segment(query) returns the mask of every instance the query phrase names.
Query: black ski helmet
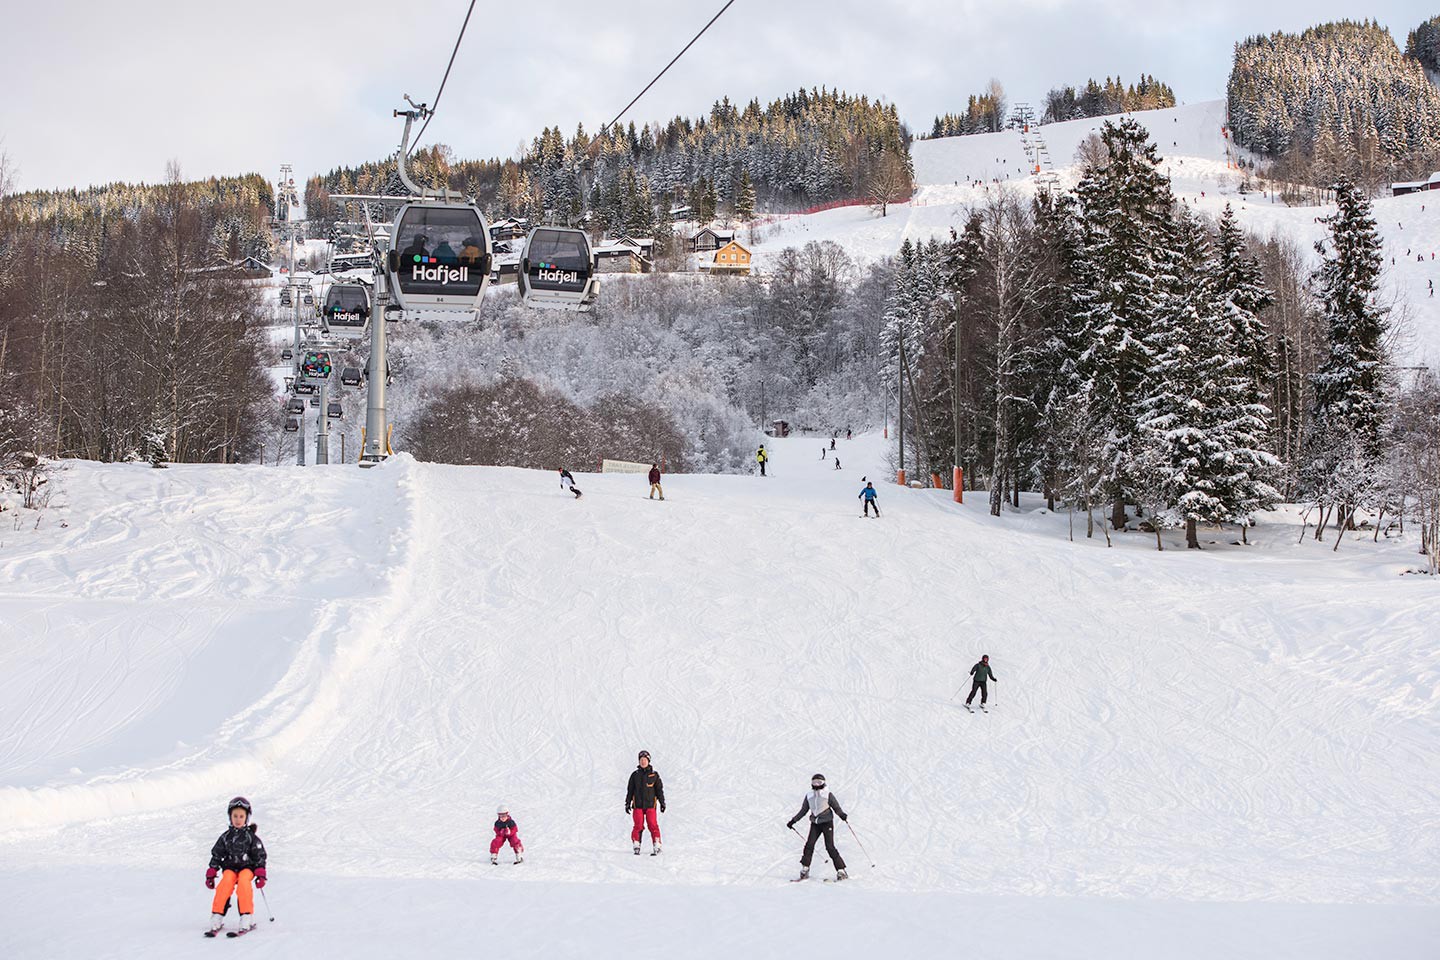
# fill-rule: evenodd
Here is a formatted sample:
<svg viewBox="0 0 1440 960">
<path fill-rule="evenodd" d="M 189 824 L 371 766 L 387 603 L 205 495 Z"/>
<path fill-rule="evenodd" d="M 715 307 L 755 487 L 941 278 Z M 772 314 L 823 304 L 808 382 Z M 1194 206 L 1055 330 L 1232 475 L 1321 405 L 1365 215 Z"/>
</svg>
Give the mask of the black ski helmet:
<svg viewBox="0 0 1440 960">
<path fill-rule="evenodd" d="M 989 657 L 988 658 L 988 654 L 983 654 L 981 659 L 983 660 L 981 661 L 988 661 Z"/>
<path fill-rule="evenodd" d="M 638 755 L 637 759 L 645 759 L 647 760 L 652 759 L 648 750 L 641 750 Z"/>
<path fill-rule="evenodd" d="M 826 786 L 826 780 L 824 775 L 820 773 L 817 773 L 813 775 L 811 780 L 812 788 L 820 789 Z"/>
<path fill-rule="evenodd" d="M 247 820 L 252 816 L 252 808 L 250 803 L 244 796 L 236 796 L 231 800 L 227 806 L 227 817 L 237 808 L 243 809 L 247 815 Z"/>
</svg>

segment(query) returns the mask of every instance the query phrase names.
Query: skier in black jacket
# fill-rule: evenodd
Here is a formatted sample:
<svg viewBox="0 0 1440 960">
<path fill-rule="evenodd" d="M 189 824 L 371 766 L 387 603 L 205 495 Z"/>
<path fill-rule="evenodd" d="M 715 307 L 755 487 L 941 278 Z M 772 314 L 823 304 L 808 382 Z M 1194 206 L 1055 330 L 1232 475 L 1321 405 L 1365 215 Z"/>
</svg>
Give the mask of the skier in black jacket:
<svg viewBox="0 0 1440 960">
<path fill-rule="evenodd" d="M 627 813 L 631 813 L 633 818 L 632 841 L 634 855 L 640 855 L 640 842 L 643 830 L 648 827 L 652 840 L 652 857 L 661 853 L 661 839 L 656 812 L 656 806 L 662 814 L 666 808 L 663 783 L 658 773 L 650 764 L 650 754 L 646 749 L 639 752 L 637 767 L 629 777 L 625 807 Z"/>
<path fill-rule="evenodd" d="M 826 850 L 837 871 L 836 881 L 842 881 L 848 878 L 845 863 L 834 843 L 834 817 L 838 816 L 843 821 L 848 821 L 848 817 L 832 793 L 826 792 L 826 780 L 822 773 L 812 776 L 811 790 L 806 794 L 798 811 L 787 823 L 787 828 L 793 829 L 795 823 L 808 814 L 810 819 L 810 828 L 802 854 L 800 880 L 807 880 L 816 841 L 823 836 Z"/>
<path fill-rule="evenodd" d="M 973 700 L 977 691 L 981 694 L 981 703 L 982 707 L 986 704 L 988 697 L 987 680 L 998 680 L 988 662 L 988 655 L 982 655 L 981 660 L 971 668 L 969 672 L 974 678 L 971 691 L 965 702 L 968 707 Z"/>
<path fill-rule="evenodd" d="M 227 807 L 231 826 L 217 839 L 213 847 L 209 867 L 206 873 L 206 887 L 214 890 L 211 925 L 205 936 L 213 937 L 222 928 L 232 892 L 238 893 L 239 909 L 239 932 L 244 933 L 254 928 L 252 878 L 257 889 L 266 885 L 266 850 L 256 832 L 256 825 L 250 822 L 251 804 L 243 797 L 234 797 Z"/>
</svg>

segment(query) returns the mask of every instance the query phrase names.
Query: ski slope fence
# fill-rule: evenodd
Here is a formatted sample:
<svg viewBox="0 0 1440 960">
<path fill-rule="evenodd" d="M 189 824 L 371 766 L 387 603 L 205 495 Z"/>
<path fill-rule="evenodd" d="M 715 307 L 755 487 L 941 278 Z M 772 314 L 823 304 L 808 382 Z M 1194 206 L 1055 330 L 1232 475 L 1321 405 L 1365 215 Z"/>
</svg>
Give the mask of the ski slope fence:
<svg viewBox="0 0 1440 960">
<path fill-rule="evenodd" d="M 646 463 L 609 459 L 603 459 L 601 465 L 601 473 L 620 473 L 645 474 L 649 472 L 651 464 Z"/>
</svg>

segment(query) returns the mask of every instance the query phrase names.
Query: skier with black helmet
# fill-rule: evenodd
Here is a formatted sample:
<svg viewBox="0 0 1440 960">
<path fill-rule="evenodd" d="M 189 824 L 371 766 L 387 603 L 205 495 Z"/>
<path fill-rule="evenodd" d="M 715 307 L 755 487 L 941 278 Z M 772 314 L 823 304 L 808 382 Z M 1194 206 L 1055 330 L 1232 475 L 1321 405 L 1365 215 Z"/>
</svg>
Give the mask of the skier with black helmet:
<svg viewBox="0 0 1440 960">
<path fill-rule="evenodd" d="M 989 658 L 987 653 L 969 671 L 973 678 L 972 688 L 965 703 L 968 708 L 973 700 L 977 691 L 980 693 L 982 710 L 988 701 L 988 680 L 998 680 L 989 664 Z"/>
<path fill-rule="evenodd" d="M 256 826 L 250 819 L 252 810 L 250 802 L 241 795 L 230 800 L 227 809 L 230 825 L 213 846 L 205 880 L 207 888 L 215 890 L 210 928 L 204 934 L 214 938 L 224 926 L 224 916 L 228 911 L 232 893 L 238 894 L 239 914 L 239 927 L 227 936 L 236 937 L 254 930 L 252 879 L 256 889 L 266 885 L 266 851 L 256 832 Z"/>
<path fill-rule="evenodd" d="M 795 823 L 808 814 L 810 822 L 810 828 L 802 854 L 799 881 L 808 879 L 816 840 L 823 837 L 826 851 L 837 871 L 836 880 L 842 881 L 848 878 L 845 863 L 836 847 L 834 839 L 834 819 L 837 815 L 842 821 L 848 821 L 848 817 L 833 794 L 826 790 L 826 780 L 823 774 L 815 773 L 811 781 L 811 790 L 807 792 L 798 811 L 787 823 L 787 828 L 794 830 Z"/>
<path fill-rule="evenodd" d="M 652 856 L 660 855 L 661 851 L 661 839 L 656 812 L 657 805 L 660 812 L 664 813 L 666 806 L 662 779 L 651 764 L 649 750 L 641 750 L 638 755 L 636 770 L 632 771 L 628 783 L 625 810 L 633 816 L 632 842 L 634 855 L 640 855 L 642 832 L 648 827 L 652 840 Z"/>
</svg>

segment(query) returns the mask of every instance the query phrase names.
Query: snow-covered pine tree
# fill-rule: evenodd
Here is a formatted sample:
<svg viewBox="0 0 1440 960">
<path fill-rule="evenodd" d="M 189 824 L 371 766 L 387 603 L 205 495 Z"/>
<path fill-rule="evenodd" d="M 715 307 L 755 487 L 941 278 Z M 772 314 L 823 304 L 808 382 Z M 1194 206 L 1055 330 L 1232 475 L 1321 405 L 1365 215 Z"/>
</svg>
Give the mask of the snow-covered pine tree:
<svg viewBox="0 0 1440 960">
<path fill-rule="evenodd" d="M 1188 547 L 1198 550 L 1197 523 L 1222 523 L 1279 499 L 1263 477 L 1279 463 L 1260 447 L 1267 409 L 1251 400 L 1251 388 L 1234 345 L 1231 322 L 1217 288 L 1220 269 L 1204 230 L 1187 211 L 1181 210 L 1174 225 L 1174 242 L 1166 251 L 1162 277 L 1169 288 L 1168 307 L 1153 324 L 1146 342 L 1152 359 L 1140 405 L 1141 449 L 1137 457 L 1136 486 L 1149 494 L 1158 548 L 1163 549 L 1159 530 L 1169 522 L 1184 522 Z"/>
<path fill-rule="evenodd" d="M 1333 481 L 1344 461 L 1380 464 L 1390 405 L 1386 372 L 1386 340 L 1389 308 L 1379 302 L 1378 287 L 1383 261 L 1381 244 L 1370 202 L 1351 181 L 1342 179 L 1334 187 L 1338 211 L 1322 220 L 1331 230 L 1330 242 L 1315 244 L 1323 260 L 1312 279 L 1327 327 L 1328 351 L 1312 381 L 1316 395 L 1312 438 L 1307 455 L 1312 492 L 1321 503 L 1338 506 L 1337 523 L 1345 529 L 1361 504 L 1332 497 Z M 1347 491 L 1359 488 L 1353 480 L 1345 482 Z"/>
<path fill-rule="evenodd" d="M 1085 406 L 1106 426 L 1104 484 L 1113 500 L 1111 522 L 1117 530 L 1125 527 L 1125 502 L 1130 489 L 1132 447 L 1137 431 L 1136 403 L 1152 359 L 1146 345 L 1150 329 L 1167 308 L 1165 288 L 1156 282 L 1163 250 L 1170 239 L 1173 201 L 1168 178 L 1159 169 L 1159 158 L 1145 128 L 1129 117 L 1117 124 L 1106 122 L 1100 135 L 1103 159 L 1089 167 L 1075 190 L 1083 213 L 1075 290 L 1077 317 L 1082 327 L 1080 351 L 1075 367 L 1077 388 L 1089 394 Z"/>
<path fill-rule="evenodd" d="M 735 216 L 738 221 L 747 222 L 754 219 L 756 207 L 756 190 L 747 170 L 742 168 L 741 174 L 735 194 Z"/>
</svg>

